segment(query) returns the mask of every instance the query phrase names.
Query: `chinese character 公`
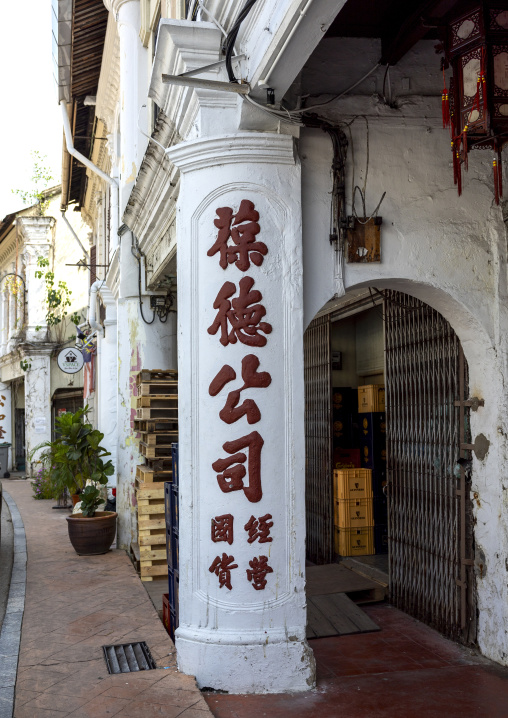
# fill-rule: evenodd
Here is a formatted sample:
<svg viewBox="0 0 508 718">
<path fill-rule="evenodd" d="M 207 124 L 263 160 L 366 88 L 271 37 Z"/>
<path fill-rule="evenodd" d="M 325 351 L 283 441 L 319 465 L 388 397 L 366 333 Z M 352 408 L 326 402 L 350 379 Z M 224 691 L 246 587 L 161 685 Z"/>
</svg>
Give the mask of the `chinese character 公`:
<svg viewBox="0 0 508 718">
<path fill-rule="evenodd" d="M 235 422 L 245 415 L 249 424 L 257 423 L 261 417 L 258 405 L 251 399 L 247 399 L 239 406 L 240 395 L 243 390 L 249 388 L 267 388 L 271 382 L 271 375 L 267 372 L 257 372 L 260 362 L 256 355 L 250 354 L 242 358 L 242 377 L 244 384 L 240 389 L 229 392 L 224 408 L 218 414 L 225 423 L 230 424 Z M 236 373 L 230 365 L 224 365 L 209 385 L 209 394 L 216 397 L 226 384 L 236 378 Z"/>
</svg>

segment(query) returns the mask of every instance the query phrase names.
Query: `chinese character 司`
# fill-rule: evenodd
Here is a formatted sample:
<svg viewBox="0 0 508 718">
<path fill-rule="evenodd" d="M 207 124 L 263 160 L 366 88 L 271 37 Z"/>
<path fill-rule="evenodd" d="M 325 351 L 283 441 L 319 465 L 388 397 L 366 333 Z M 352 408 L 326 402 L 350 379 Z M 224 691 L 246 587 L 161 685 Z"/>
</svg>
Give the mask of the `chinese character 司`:
<svg viewBox="0 0 508 718">
<path fill-rule="evenodd" d="M 264 556 L 256 557 L 249 561 L 249 565 L 251 568 L 246 570 L 248 582 L 251 582 L 255 590 L 264 590 L 267 584 L 266 575 L 273 572 L 273 570 L 268 564 L 268 559 L 265 555 Z"/>
<path fill-rule="evenodd" d="M 252 515 L 244 528 L 249 534 L 248 543 L 252 543 L 258 539 L 260 543 L 272 542 L 273 538 L 269 536 L 271 527 L 273 527 L 272 514 L 267 514 L 257 519 Z"/>
<path fill-rule="evenodd" d="M 220 489 L 225 493 L 239 490 L 243 490 L 247 499 L 254 503 L 260 501 L 262 497 L 261 474 L 261 451 L 264 441 L 258 432 L 254 432 L 233 441 L 225 442 L 222 448 L 228 453 L 233 455 L 224 459 L 219 459 L 213 463 L 212 467 L 217 474 L 217 479 Z M 245 486 L 243 480 L 247 473 L 244 463 L 248 460 L 245 453 L 235 453 L 247 448 L 249 449 L 248 463 L 249 485 Z"/>
<path fill-rule="evenodd" d="M 239 283 L 239 297 L 229 300 L 236 291 L 236 285 L 231 282 L 225 282 L 214 301 L 213 308 L 218 310 L 215 320 L 207 330 L 209 334 L 215 335 L 220 327 L 221 333 L 220 341 L 223 346 L 230 344 L 236 344 L 237 340 L 249 346 L 262 347 L 266 345 L 268 339 L 259 333 L 270 334 L 273 327 L 268 323 L 261 321 L 266 314 L 266 310 L 264 306 L 258 303 L 262 298 L 261 292 L 252 289 L 255 280 L 250 277 L 243 277 Z M 231 324 L 231 331 L 228 330 Z"/>
<path fill-rule="evenodd" d="M 231 545 L 234 539 L 233 532 L 233 525 L 234 517 L 230 514 L 213 517 L 211 523 L 211 538 L 212 542 L 226 542 Z"/>
<path fill-rule="evenodd" d="M 257 372 L 260 362 L 256 355 L 250 354 L 242 358 L 242 378 L 244 382 L 240 389 L 229 392 L 224 408 L 219 413 L 221 420 L 228 424 L 232 424 L 245 415 L 249 424 L 257 423 L 261 417 L 258 405 L 251 399 L 247 399 L 239 406 L 240 395 L 243 390 L 249 388 L 267 388 L 271 382 L 271 375 L 267 372 Z M 209 385 L 209 395 L 214 396 L 219 394 L 227 383 L 236 379 L 236 373 L 230 365 L 224 365 Z"/>
<path fill-rule="evenodd" d="M 239 270 L 246 271 L 250 268 L 250 261 L 257 266 L 261 265 L 268 250 L 264 243 L 256 241 L 256 235 L 261 231 L 258 222 L 259 214 L 255 209 L 253 203 L 248 200 L 242 200 L 237 214 L 233 217 L 233 210 L 229 207 L 225 207 L 215 210 L 218 218 L 214 220 L 214 224 L 219 229 L 218 238 L 206 254 L 211 257 L 219 251 L 220 255 L 219 265 L 225 270 L 229 264 L 234 263 Z M 228 243 L 230 238 L 234 241 L 232 247 Z"/>
<path fill-rule="evenodd" d="M 231 570 L 238 568 L 238 565 L 233 563 L 235 559 L 233 556 L 229 556 L 223 552 L 222 557 L 216 556 L 209 569 L 210 572 L 215 574 L 219 579 L 219 588 L 225 587 L 232 591 L 231 578 Z"/>
</svg>

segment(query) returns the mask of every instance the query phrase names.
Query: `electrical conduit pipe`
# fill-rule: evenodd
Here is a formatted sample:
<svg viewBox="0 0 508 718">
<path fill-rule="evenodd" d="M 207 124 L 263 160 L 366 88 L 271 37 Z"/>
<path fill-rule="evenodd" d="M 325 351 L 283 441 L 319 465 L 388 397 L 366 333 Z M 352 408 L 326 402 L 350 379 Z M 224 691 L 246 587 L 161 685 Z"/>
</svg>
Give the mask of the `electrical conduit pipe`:
<svg viewBox="0 0 508 718">
<path fill-rule="evenodd" d="M 104 180 L 111 187 L 111 223 L 110 234 L 112 242 L 116 243 L 119 224 L 119 186 L 117 180 L 107 174 L 93 163 L 85 156 L 74 148 L 72 134 L 66 104 L 63 100 L 60 104 L 62 111 L 62 115 L 66 147 L 69 154 L 79 160 L 82 164 Z"/>
</svg>

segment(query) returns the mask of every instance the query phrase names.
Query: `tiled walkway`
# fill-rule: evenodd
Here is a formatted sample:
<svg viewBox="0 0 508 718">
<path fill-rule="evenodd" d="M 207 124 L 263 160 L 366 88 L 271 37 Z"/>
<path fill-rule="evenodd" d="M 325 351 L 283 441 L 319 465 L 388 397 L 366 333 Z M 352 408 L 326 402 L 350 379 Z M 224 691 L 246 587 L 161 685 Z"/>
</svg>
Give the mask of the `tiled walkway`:
<svg viewBox="0 0 508 718">
<path fill-rule="evenodd" d="M 296 715 L 303 718 L 508 718 L 508 671 L 442 638 L 439 634 L 385 604 L 364 609 L 382 630 L 376 633 L 311 640 L 318 667 L 318 689 L 300 694 L 248 696 L 209 694 L 204 700 L 192 678 L 176 672 L 174 648 L 124 551 L 113 551 L 101 557 L 77 557 L 67 538 L 66 511 L 51 510 L 52 502 L 33 501 L 28 481 L 4 481 L 4 487 L 16 501 L 25 525 L 28 548 L 27 585 L 14 718 L 96 718 L 123 717 L 206 718 L 212 712 L 215 718 L 276 718 Z M 159 669 L 136 674 L 108 675 L 102 655 L 101 645 L 146 639 Z"/>
<path fill-rule="evenodd" d="M 51 510 L 54 501 L 34 501 L 29 482 L 3 480 L 4 488 L 16 502 L 24 522 L 28 548 L 26 599 L 15 698 L 14 718 L 83 718 L 122 717 L 206 718 L 210 712 L 193 678 L 176 672 L 174 648 L 125 552 L 114 550 L 103 556 L 81 557 L 74 552 L 67 535 L 66 511 Z M 158 666 L 158 670 L 118 675 L 108 675 L 102 652 L 102 645 L 146 640 Z"/>
<path fill-rule="evenodd" d="M 295 695 L 236 696 L 208 694 L 206 700 L 216 718 L 280 718 L 292 715 L 305 718 L 508 718 L 508 671 L 443 638 L 436 632 L 388 605 L 378 605 L 363 608 L 382 630 L 375 633 L 309 640 L 316 658 L 318 683 L 317 690 Z"/>
</svg>

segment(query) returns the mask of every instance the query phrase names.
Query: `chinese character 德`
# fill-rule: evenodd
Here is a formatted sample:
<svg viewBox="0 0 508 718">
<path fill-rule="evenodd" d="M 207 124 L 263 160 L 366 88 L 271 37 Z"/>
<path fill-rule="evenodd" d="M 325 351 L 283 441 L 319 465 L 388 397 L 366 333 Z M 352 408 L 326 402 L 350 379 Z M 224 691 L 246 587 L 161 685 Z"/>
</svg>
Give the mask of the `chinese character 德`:
<svg viewBox="0 0 508 718">
<path fill-rule="evenodd" d="M 260 362 L 256 355 L 250 354 L 242 358 L 242 377 L 244 384 L 240 389 L 229 392 L 224 408 L 218 414 L 225 423 L 230 424 L 235 422 L 245 415 L 249 424 L 257 423 L 261 417 L 258 405 L 251 399 L 247 399 L 239 406 L 240 395 L 243 390 L 249 388 L 267 388 L 271 382 L 271 375 L 267 372 L 257 372 Z M 209 394 L 216 397 L 226 384 L 236 378 L 236 373 L 230 365 L 224 365 L 209 385 Z"/>
<path fill-rule="evenodd" d="M 233 455 L 224 459 L 219 459 L 212 464 L 212 468 L 218 473 L 217 478 L 220 489 L 225 493 L 239 490 L 243 490 L 247 499 L 254 503 L 260 501 L 262 497 L 261 474 L 261 451 L 264 441 L 258 432 L 254 432 L 233 441 L 225 442 L 222 448 L 228 453 Z M 244 464 L 247 460 L 246 453 L 236 453 L 245 448 L 249 448 L 248 465 L 249 485 L 245 487 L 243 479 L 248 474 Z"/>
<path fill-rule="evenodd" d="M 259 267 L 263 262 L 263 257 L 267 254 L 268 250 L 265 244 L 256 240 L 256 236 L 261 229 L 258 222 L 259 214 L 255 209 L 253 203 L 248 200 L 242 200 L 237 214 L 233 217 L 233 210 L 229 207 L 223 207 L 216 210 L 218 218 L 214 220 L 214 224 L 219 229 L 218 238 L 206 254 L 211 257 L 219 251 L 220 255 L 219 265 L 225 270 L 229 264 L 235 264 L 240 271 L 247 271 L 250 267 L 250 262 Z M 234 241 L 232 247 L 228 243 L 230 238 Z"/>
<path fill-rule="evenodd" d="M 231 570 L 238 568 L 238 565 L 233 563 L 235 559 L 233 556 L 228 556 L 226 553 L 222 553 L 222 558 L 218 556 L 216 557 L 209 568 L 210 572 L 215 574 L 219 579 L 219 588 L 225 587 L 232 591 L 231 578 Z"/>
<path fill-rule="evenodd" d="M 220 341 L 225 347 L 229 344 L 235 344 L 238 339 L 241 343 L 251 346 L 262 347 L 266 345 L 267 339 L 259 333 L 270 334 L 273 327 L 268 323 L 261 321 L 266 313 L 265 307 L 258 303 L 262 298 L 261 292 L 252 289 L 255 280 L 250 277 L 243 277 L 239 283 L 239 297 L 229 300 L 237 289 L 233 282 L 226 282 L 219 292 L 214 302 L 213 307 L 218 310 L 215 320 L 207 330 L 209 334 L 215 335 L 220 327 L 221 333 Z M 229 332 L 228 322 L 232 326 Z"/>
<path fill-rule="evenodd" d="M 252 515 L 244 528 L 249 534 L 248 543 L 252 543 L 258 539 L 260 543 L 272 542 L 272 537 L 270 537 L 270 529 L 273 527 L 272 514 L 265 514 L 265 515 L 257 519 Z"/>
<path fill-rule="evenodd" d="M 268 559 L 265 555 L 258 558 L 256 557 L 249 561 L 249 565 L 251 568 L 246 570 L 248 582 L 251 582 L 255 590 L 264 590 L 267 584 L 266 575 L 273 572 L 273 570 L 268 564 Z"/>
<path fill-rule="evenodd" d="M 234 517 L 230 514 L 213 517 L 211 523 L 211 538 L 212 542 L 226 542 L 231 545 L 233 542 L 233 525 Z"/>
</svg>

